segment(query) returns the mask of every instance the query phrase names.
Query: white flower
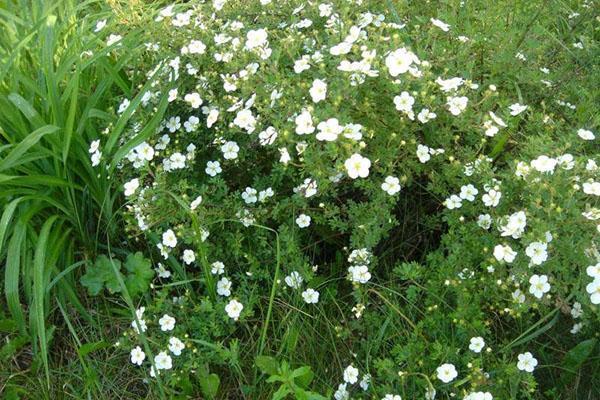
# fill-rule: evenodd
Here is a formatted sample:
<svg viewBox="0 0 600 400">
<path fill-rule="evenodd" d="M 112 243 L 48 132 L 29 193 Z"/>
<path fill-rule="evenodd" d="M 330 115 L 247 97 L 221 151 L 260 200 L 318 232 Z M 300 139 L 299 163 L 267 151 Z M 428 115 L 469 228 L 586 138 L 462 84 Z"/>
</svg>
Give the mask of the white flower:
<svg viewBox="0 0 600 400">
<path fill-rule="evenodd" d="M 416 118 L 422 123 L 426 123 L 431 120 L 436 118 L 437 116 L 435 113 L 426 108 L 423 108 L 419 113 Z"/>
<path fill-rule="evenodd" d="M 220 275 L 224 273 L 224 265 L 222 262 L 218 261 L 211 263 L 211 273 L 214 275 Z"/>
<path fill-rule="evenodd" d="M 492 189 L 482 196 L 482 200 L 485 206 L 492 207 L 496 207 L 499 203 L 502 193 L 493 189 Z"/>
<path fill-rule="evenodd" d="M 522 371 L 531 372 L 533 372 L 534 368 L 537 366 L 538 362 L 529 351 L 518 355 L 518 359 L 517 368 Z"/>
<path fill-rule="evenodd" d="M 187 249 L 185 250 L 184 250 L 182 259 L 186 265 L 189 265 L 195 261 L 195 254 L 193 250 Z"/>
<path fill-rule="evenodd" d="M 366 178 L 369 174 L 369 169 L 371 165 L 371 161 L 367 158 L 363 157 L 359 154 L 355 153 L 350 158 L 345 161 L 345 167 L 348 174 L 351 179 L 355 179 L 359 177 Z"/>
<path fill-rule="evenodd" d="M 172 317 L 167 314 L 164 314 L 159 320 L 160 329 L 164 332 L 173 330 L 175 326 L 176 320 Z"/>
<path fill-rule="evenodd" d="M 312 84 L 311 88 L 309 91 L 310 94 L 314 103 L 318 103 L 326 98 L 327 88 L 327 83 L 322 80 L 318 79 L 315 79 Z"/>
<path fill-rule="evenodd" d="M 510 113 L 512 116 L 516 116 L 525 111 L 528 107 L 529 106 L 518 104 L 520 103 L 515 103 L 509 106 L 510 112 Z"/>
<path fill-rule="evenodd" d="M 154 357 L 154 364 L 157 370 L 162 370 L 160 369 L 168 370 L 172 368 L 172 360 L 170 356 L 164 351 L 163 351 Z"/>
<path fill-rule="evenodd" d="M 222 172 L 222 169 L 219 161 L 208 161 L 205 170 L 205 172 L 209 175 L 213 177 Z"/>
<path fill-rule="evenodd" d="M 262 146 L 265 146 L 273 144 L 276 139 L 278 135 L 278 133 L 273 126 L 269 126 L 268 128 L 263 131 L 262 130 L 259 134 L 259 141 Z"/>
<path fill-rule="evenodd" d="M 229 317 L 237 321 L 244 307 L 242 303 L 241 303 L 235 299 L 233 299 L 225 306 L 225 310 Z"/>
<path fill-rule="evenodd" d="M 245 191 L 241 194 L 242 199 L 244 200 L 246 204 L 251 204 L 256 203 L 258 199 L 257 194 L 257 190 L 253 188 L 249 187 L 246 187 Z"/>
<path fill-rule="evenodd" d="M 319 297 L 319 292 L 311 288 L 309 288 L 302 293 L 302 296 L 304 300 L 307 304 L 314 304 L 318 303 Z"/>
<path fill-rule="evenodd" d="M 475 197 L 478 193 L 478 190 L 471 184 L 466 185 L 461 187 L 461 191 L 459 195 L 461 199 L 467 200 L 470 201 L 474 201 Z"/>
<path fill-rule="evenodd" d="M 600 182 L 596 182 L 591 180 L 583 183 L 583 192 L 586 194 L 594 195 L 596 196 L 600 196 Z"/>
<path fill-rule="evenodd" d="M 106 19 L 97 21 L 95 26 L 94 33 L 97 33 L 101 31 L 107 24 L 107 20 Z"/>
<path fill-rule="evenodd" d="M 163 264 L 162 263 L 158 263 L 158 267 L 155 269 L 157 273 L 160 278 L 167 279 L 170 277 L 171 277 L 171 272 L 165 268 Z"/>
<path fill-rule="evenodd" d="M 305 228 L 309 226 L 311 222 L 311 217 L 305 214 L 300 214 L 296 219 L 296 224 L 301 228 Z"/>
<path fill-rule="evenodd" d="M 203 199 L 202 196 L 198 196 L 197 198 L 190 203 L 190 208 L 191 210 L 195 210 L 202 202 Z"/>
<path fill-rule="evenodd" d="M 397 177 L 391 176 L 387 176 L 381 186 L 382 190 L 384 190 L 388 195 L 392 196 L 399 192 L 401 190 L 401 186 Z"/>
<path fill-rule="evenodd" d="M 448 92 L 457 90 L 459 87 L 463 85 L 464 81 L 464 79 L 459 77 L 456 77 L 448 79 L 443 79 L 440 77 L 438 77 L 435 82 L 440 86 L 440 89 L 444 92 Z"/>
<path fill-rule="evenodd" d="M 296 128 L 295 131 L 298 135 L 310 134 L 314 132 L 315 128 L 314 128 L 311 114 L 308 110 L 304 109 L 295 119 Z"/>
<path fill-rule="evenodd" d="M 483 338 L 481 337 L 474 337 L 470 339 L 470 343 L 469 348 L 472 351 L 476 353 L 480 353 L 484 347 L 485 346 L 485 342 Z"/>
<path fill-rule="evenodd" d="M 596 264 L 591 266 L 587 266 L 586 271 L 587 275 L 595 279 L 598 278 L 600 278 L 600 262 Z"/>
<path fill-rule="evenodd" d="M 303 281 L 303 280 L 302 276 L 296 271 L 292 271 L 285 279 L 285 283 L 290 287 L 294 289 L 298 289 L 300 288 Z"/>
<path fill-rule="evenodd" d="M 531 258 L 531 263 L 535 265 L 540 265 L 547 260 L 548 255 L 547 252 L 547 244 L 542 242 L 531 242 L 527 247 L 525 251 L 526 255 Z"/>
<path fill-rule="evenodd" d="M 198 40 L 191 40 L 188 46 L 187 46 L 189 54 L 204 54 L 206 49 L 206 46 L 202 41 Z"/>
<path fill-rule="evenodd" d="M 446 363 L 439 366 L 436 370 L 438 379 L 445 383 L 448 383 L 455 379 L 458 375 L 454 365 L 452 364 Z"/>
<path fill-rule="evenodd" d="M 249 133 L 252 133 L 255 129 L 256 123 L 256 119 L 253 115 L 251 111 L 247 109 L 238 111 L 233 122 L 233 124 L 245 130 Z"/>
<path fill-rule="evenodd" d="M 529 278 L 529 282 L 530 284 L 529 293 L 533 295 L 538 299 L 542 298 L 545 293 L 549 292 L 551 287 L 548 281 L 548 277 L 545 275 L 539 275 L 535 274 Z"/>
<path fill-rule="evenodd" d="M 492 219 L 490 215 L 488 214 L 481 214 L 483 215 L 479 215 L 478 218 L 477 222 L 478 226 L 486 230 L 490 228 L 492 221 Z"/>
<path fill-rule="evenodd" d="M 334 394 L 334 399 L 337 400 L 349 400 L 349 396 L 350 396 L 348 391 L 346 388 L 347 384 L 346 383 L 338 384 L 338 388 Z"/>
<path fill-rule="evenodd" d="M 131 350 L 130 355 L 131 361 L 132 363 L 140 366 L 143 362 L 146 357 L 145 353 L 144 353 L 140 347 L 141 346 L 136 346 L 135 348 Z"/>
<path fill-rule="evenodd" d="M 447 24 L 440 20 L 433 18 L 430 19 L 430 20 L 433 25 L 441 29 L 442 31 L 447 32 L 449 31 L 450 25 Z"/>
<path fill-rule="evenodd" d="M 203 101 L 200 96 L 199 93 L 195 92 L 194 93 L 190 93 L 185 95 L 184 97 L 184 101 L 188 102 L 192 108 L 196 109 L 200 107 L 202 105 Z"/>
<path fill-rule="evenodd" d="M 348 268 L 348 271 L 351 275 L 351 282 L 357 282 L 363 284 L 367 283 L 371 279 L 371 275 L 367 266 L 365 265 L 356 265 Z"/>
<path fill-rule="evenodd" d="M 344 129 L 339 123 L 336 118 L 331 118 L 326 121 L 321 122 L 316 126 L 319 130 L 316 136 L 316 139 L 322 141 L 334 141 L 337 139 L 338 135 L 342 133 Z"/>
<path fill-rule="evenodd" d="M 391 76 L 394 77 L 407 72 L 412 69 L 412 64 L 420 64 L 420 62 L 416 55 L 405 48 L 400 48 L 390 53 L 386 58 L 385 63 L 388 69 Z"/>
<path fill-rule="evenodd" d="M 408 92 L 404 91 L 398 96 L 395 96 L 393 100 L 397 110 L 408 114 L 412 114 L 412 108 L 415 101 L 414 97 L 412 97 Z"/>
<path fill-rule="evenodd" d="M 127 197 L 132 195 L 136 192 L 140 185 L 139 180 L 140 179 L 135 178 L 124 184 L 124 190 L 125 188 L 124 195 Z"/>
<path fill-rule="evenodd" d="M 509 263 L 513 262 L 517 254 L 517 252 L 513 251 L 511 247 L 507 245 L 496 245 L 493 252 L 494 257 L 499 261 L 504 261 L 508 263 Z"/>
<path fill-rule="evenodd" d="M 359 371 L 358 369 L 351 365 L 350 365 L 344 370 L 343 374 L 343 378 L 344 382 L 352 384 L 356 383 L 358 381 Z"/>
<path fill-rule="evenodd" d="M 111 34 L 110 34 L 107 39 L 106 44 L 107 42 L 107 46 L 110 46 L 121 41 L 122 37 L 121 35 Z"/>
<path fill-rule="evenodd" d="M 444 201 L 444 205 L 450 210 L 454 209 L 461 208 L 462 204 L 462 200 L 459 196 L 455 195 L 452 195 Z"/>
<path fill-rule="evenodd" d="M 526 221 L 527 221 L 525 212 L 520 211 L 513 214 L 509 217 L 507 222 L 503 225 L 498 228 L 502 231 L 501 236 L 510 236 L 516 239 L 520 238 L 522 235 L 526 226 Z"/>
<path fill-rule="evenodd" d="M 557 160 L 549 157 L 545 155 L 541 155 L 530 163 L 532 168 L 533 168 L 539 172 L 544 173 L 548 173 L 553 174 L 555 168 L 558 162 Z"/>
<path fill-rule="evenodd" d="M 264 29 L 259 29 L 257 30 L 252 30 L 248 31 L 246 35 L 246 39 L 245 48 L 248 49 L 253 49 L 257 47 L 262 47 L 267 44 L 268 32 Z"/>
<path fill-rule="evenodd" d="M 456 116 L 460 114 L 466 109 L 468 102 L 468 98 L 464 96 L 460 96 L 462 97 L 447 97 L 447 103 L 449 110 L 451 114 Z"/>
<path fill-rule="evenodd" d="M 294 72 L 298 74 L 310 68 L 310 57 L 306 55 L 300 59 L 295 61 L 294 66 Z"/>
<path fill-rule="evenodd" d="M 210 128 L 212 127 L 217 120 L 219 115 L 219 110 L 215 108 L 214 108 L 209 111 L 206 119 L 207 127 Z"/>
<path fill-rule="evenodd" d="M 582 139 L 585 140 L 590 141 L 595 139 L 595 136 L 593 132 L 589 130 L 581 129 L 580 128 L 577 132 L 578 136 Z"/>
<path fill-rule="evenodd" d="M 228 278 L 224 277 L 218 281 L 217 284 L 217 293 L 221 296 L 228 297 L 231 295 L 231 291 L 232 283 Z"/>
<path fill-rule="evenodd" d="M 173 248 L 176 247 L 177 243 L 177 238 L 174 232 L 170 229 L 169 229 L 162 234 L 162 244 L 167 247 Z"/>
<path fill-rule="evenodd" d="M 181 352 L 185 347 L 184 343 L 179 339 L 175 337 L 171 337 L 169 340 L 169 347 L 168 345 L 169 351 L 170 351 L 176 356 L 182 355 L 181 354 Z"/>
<path fill-rule="evenodd" d="M 399 395 L 387 394 L 381 399 L 384 400 L 402 400 L 401 396 Z"/>
<path fill-rule="evenodd" d="M 471 392 L 466 396 L 465 396 L 463 400 L 493 400 L 493 397 L 491 393 L 487 392 L 483 392 L 479 391 L 481 392 Z"/>
<path fill-rule="evenodd" d="M 586 290 L 587 292 L 590 296 L 590 300 L 592 304 L 600 304 L 600 278 L 596 277 L 593 281 L 586 286 Z"/>
<path fill-rule="evenodd" d="M 239 147 L 236 142 L 232 141 L 229 141 L 222 145 L 220 149 L 222 152 L 225 159 L 233 159 L 237 158 L 239 150 Z"/>
<path fill-rule="evenodd" d="M 570 312 L 572 317 L 575 319 L 576 319 L 582 316 L 583 314 L 581 303 L 577 302 L 574 302 Z"/>
<path fill-rule="evenodd" d="M 430 148 L 424 145 L 419 144 L 417 147 L 416 155 L 421 163 L 425 163 L 430 160 L 431 156 L 430 155 Z"/>
</svg>

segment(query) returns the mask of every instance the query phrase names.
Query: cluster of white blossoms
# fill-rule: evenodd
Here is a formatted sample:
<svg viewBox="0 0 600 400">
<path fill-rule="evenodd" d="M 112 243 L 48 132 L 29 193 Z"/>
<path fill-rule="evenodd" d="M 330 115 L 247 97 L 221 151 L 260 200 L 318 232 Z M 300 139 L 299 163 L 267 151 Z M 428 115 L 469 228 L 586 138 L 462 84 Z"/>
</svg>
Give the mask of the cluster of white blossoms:
<svg viewBox="0 0 600 400">
<path fill-rule="evenodd" d="M 353 250 L 349 256 L 348 261 L 351 265 L 348 269 L 349 276 L 349 280 L 354 283 L 361 284 L 366 284 L 371 278 L 371 274 L 369 270 L 369 265 L 371 261 L 371 253 L 366 249 L 360 249 L 356 250 Z"/>
<path fill-rule="evenodd" d="M 153 377 L 162 370 L 168 370 L 172 368 L 173 362 L 171 355 L 176 356 L 180 356 L 185 348 L 185 344 L 178 338 L 174 336 L 170 336 L 168 340 L 167 350 L 160 351 L 157 355 L 154 356 L 153 363 L 150 367 L 150 375 Z M 136 317 L 131 325 L 136 334 L 140 334 L 140 332 L 147 332 L 147 325 L 146 320 L 142 319 L 146 308 L 142 307 L 136 310 Z M 175 330 L 176 319 L 165 313 L 158 321 L 161 332 L 169 332 Z M 131 349 L 130 354 L 130 360 L 134 365 L 141 366 L 146 359 L 146 354 L 139 345 Z"/>
<path fill-rule="evenodd" d="M 405 25 L 387 21 L 385 16 L 359 11 L 348 16 L 336 9 L 336 2 L 306 2 L 293 10 L 294 21 L 262 25 L 262 16 L 270 14 L 271 8 L 251 19 L 244 15 L 223 17 L 227 0 L 214 0 L 189 8 L 184 3 L 163 8 L 155 20 L 170 29 L 164 38 L 154 38 L 146 45 L 148 52 L 157 54 L 137 97 L 139 101 L 124 98 L 115 111 L 120 116 L 136 111 L 127 132 L 135 142 L 117 166 L 124 177 L 122 188 L 140 229 L 159 238 L 155 246 L 166 261 L 171 256 L 191 271 L 202 254 L 190 236 L 197 233 L 209 252 L 222 244 L 204 226 L 190 235 L 190 221 L 175 221 L 152 215 L 161 190 L 181 186 L 193 218 L 209 226 L 210 213 L 224 204 L 228 216 L 245 226 L 287 224 L 275 219 L 273 210 L 285 200 L 302 204 L 290 212 L 288 221 L 295 236 L 312 235 L 331 208 L 325 197 L 335 191 L 357 193 L 370 184 L 389 204 L 400 198 L 413 178 L 411 168 L 426 177 L 446 168 L 442 163 L 456 164 L 469 179 L 442 202 L 446 208 L 457 213 L 475 211 L 478 226 L 494 237 L 486 270 L 517 268 L 521 260 L 528 260 L 523 273 L 509 273 L 509 281 L 517 286 L 511 297 L 518 303 L 545 298 L 557 276 L 545 269 L 556 254 L 551 234 L 539 235 L 529 210 L 523 206 L 508 204 L 507 186 L 493 178 L 477 181 L 479 171 L 493 169 L 495 160 L 482 154 L 467 160 L 452 147 L 463 140 L 482 142 L 500 139 L 536 110 L 534 105 L 496 103 L 490 108 L 477 82 L 455 75 L 444 66 L 433 66 L 417 48 L 412 48 L 397 35 Z M 246 282 L 229 266 L 218 260 L 209 265 L 219 311 L 231 327 L 254 303 L 241 288 Z M 581 161 L 569 153 L 551 156 L 544 154 L 517 164 L 515 176 L 536 184 L 573 168 Z M 295 265 L 283 280 L 289 292 L 305 303 L 307 313 L 319 309 L 320 293 L 300 267 Z M 346 278 L 357 292 L 372 279 L 372 253 L 364 247 L 350 252 Z M 371 377 L 349 364 L 334 395 L 336 400 L 349 399 L 353 384 L 367 390 Z M 600 194 L 597 162 L 588 158 L 586 165 L 587 177 L 573 180 L 577 190 L 595 200 Z M 172 356 L 179 356 L 186 346 L 177 337 L 169 336 L 169 345 L 153 358 L 157 370 L 172 369 Z M 353 96 L 358 90 L 380 82 L 389 83 L 374 106 L 353 103 Z M 600 266 L 589 266 L 586 290 L 593 304 L 600 304 Z M 459 377 L 454 364 L 445 363 L 436 369 L 437 378 L 446 385 Z M 88 151 L 94 168 L 108 161 L 101 151 L 101 140 L 93 140 Z M 432 17 L 429 21 L 437 35 L 452 35 L 458 27 Z M 538 361 L 529 353 L 519 355 L 518 369 L 531 372 Z M 175 319 L 165 313 L 158 322 L 162 333 L 174 333 Z M 582 128 L 569 134 L 588 143 L 597 139 L 593 131 Z M 483 337 L 471 337 L 468 349 L 478 355 L 486 346 Z M 139 345 L 131 350 L 131 362 L 141 366 L 147 357 Z M 380 113 L 393 115 L 392 124 L 369 123 L 370 117 Z M 591 206 L 581 213 L 589 221 L 600 221 L 600 210 Z M 135 332 L 147 330 L 141 307 L 132 326 Z M 160 109 L 163 98 L 167 107 L 163 117 L 149 128 L 145 125 Z M 490 392 L 470 392 L 465 400 L 492 400 Z M 359 319 L 369 303 L 362 298 L 351 311 Z M 160 263 L 156 269 L 160 280 L 175 274 Z M 105 44 L 118 47 L 122 37 L 110 34 Z M 384 400 L 402 400 L 398 394 L 386 394 Z M 259 0 L 262 6 L 273 8 L 276 2 Z M 463 36 L 451 37 L 464 43 L 472 39 Z M 434 399 L 436 390 L 429 388 L 427 398 Z M 473 276 L 473 270 L 460 272 L 463 277 Z M 440 139 L 450 131 L 455 139 Z M 227 191 L 226 201 L 216 197 Z M 352 1 L 358 10 L 363 1 Z M 497 91 L 491 84 L 486 94 Z"/>
<path fill-rule="evenodd" d="M 358 368 L 351 364 L 346 367 L 343 372 L 343 381 L 345 382 L 339 384 L 336 391 L 334 393 L 334 400 L 349 400 L 351 395 L 352 385 L 358 384 L 359 388 L 364 391 L 368 391 L 371 380 L 370 374 L 364 374 L 360 378 L 360 373 Z"/>
</svg>

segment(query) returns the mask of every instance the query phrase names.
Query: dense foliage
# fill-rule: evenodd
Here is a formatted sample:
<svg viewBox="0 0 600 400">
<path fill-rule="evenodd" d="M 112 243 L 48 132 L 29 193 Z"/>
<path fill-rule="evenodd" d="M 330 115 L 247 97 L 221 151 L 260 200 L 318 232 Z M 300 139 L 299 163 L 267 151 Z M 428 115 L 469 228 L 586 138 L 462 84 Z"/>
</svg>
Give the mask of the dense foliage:
<svg viewBox="0 0 600 400">
<path fill-rule="evenodd" d="M 106 394 L 86 360 L 90 352 L 129 364 L 122 370 L 138 382 L 130 389 L 141 398 L 445 399 L 552 399 L 597 397 L 600 284 L 600 178 L 598 134 L 598 15 L 593 2 L 561 3 L 559 18 L 534 4 L 520 3 L 507 13 L 504 2 L 450 2 L 440 7 L 371 0 L 333 0 L 325 2 L 213 0 L 153 6 L 112 3 L 111 11 L 85 21 L 76 55 L 61 70 L 98 68 L 97 91 L 83 94 L 66 74 L 55 84 L 71 96 L 62 119 L 52 91 L 22 95 L 31 77 L 3 87 L 3 101 L 28 119 L 13 137 L 14 119 L 1 122 L 8 146 L 2 148 L 0 170 L 14 171 L 0 185 L 21 180 L 20 192 L 11 188 L 2 198 L 5 209 L 0 226 L 0 253 L 6 260 L 7 321 L 17 322 L 7 341 L 24 340 L 7 352 L 10 358 L 32 339 L 50 378 L 47 350 L 54 335 L 39 334 L 54 307 L 42 294 L 61 284 L 57 305 L 78 347 L 78 357 L 98 398 Z M 109 331 L 82 344 L 66 308 L 80 309 L 82 324 Z M 33 286 L 29 328 L 19 301 L 19 273 Z M 89 201 L 90 228 L 80 229 L 76 240 L 62 246 L 81 223 L 68 212 Z M 46 95 L 53 108 L 46 125 L 28 103 L 43 104 Z M 60 176 L 54 181 L 38 176 L 49 157 Z M 25 203 L 48 204 L 32 219 Z M 44 272 L 44 242 L 49 241 L 51 268 Z M 68 189 L 68 207 L 51 198 Z M 125 87 L 118 100 L 108 95 L 113 85 Z M 77 95 L 95 102 L 79 111 Z M 105 303 L 89 315 L 87 310 L 97 299 Z M 73 176 L 78 167 L 86 172 L 82 178 Z M 61 139 L 44 139 L 58 132 Z"/>
</svg>

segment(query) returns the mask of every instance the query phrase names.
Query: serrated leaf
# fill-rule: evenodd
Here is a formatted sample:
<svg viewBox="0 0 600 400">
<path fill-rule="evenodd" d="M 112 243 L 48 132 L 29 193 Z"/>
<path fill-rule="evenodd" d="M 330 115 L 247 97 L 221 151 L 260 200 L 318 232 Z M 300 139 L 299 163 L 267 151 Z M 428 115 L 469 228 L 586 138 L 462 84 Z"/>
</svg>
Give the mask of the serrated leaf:
<svg viewBox="0 0 600 400">
<path fill-rule="evenodd" d="M 132 297 L 143 293 L 147 291 L 150 282 L 154 275 L 154 271 L 152 268 L 150 260 L 144 257 L 141 252 L 136 252 L 138 253 L 128 255 L 128 256 L 125 262 L 125 269 L 129 272 L 125 280 L 126 287 Z"/>
<path fill-rule="evenodd" d="M 255 362 L 257 367 L 264 373 L 268 375 L 278 375 L 278 363 L 273 357 L 267 356 L 257 356 Z"/>
</svg>

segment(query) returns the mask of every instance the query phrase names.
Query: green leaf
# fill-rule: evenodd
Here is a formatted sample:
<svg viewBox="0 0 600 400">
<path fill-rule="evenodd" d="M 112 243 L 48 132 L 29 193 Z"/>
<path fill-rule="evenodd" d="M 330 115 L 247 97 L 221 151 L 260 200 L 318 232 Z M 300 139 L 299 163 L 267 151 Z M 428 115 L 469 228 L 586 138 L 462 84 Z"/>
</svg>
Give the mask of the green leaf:
<svg viewBox="0 0 600 400">
<path fill-rule="evenodd" d="M 23 158 L 21 157 L 45 135 L 54 133 L 60 129 L 57 126 L 47 125 L 36 130 L 28 135 L 17 145 L 10 152 L 7 156 L 0 161 L 0 172 L 19 165 L 23 163 Z"/>
<path fill-rule="evenodd" d="M 296 369 L 292 372 L 292 377 L 295 378 L 295 382 L 300 386 L 304 388 L 308 388 L 314 377 L 314 374 L 310 366 L 304 366 Z"/>
<path fill-rule="evenodd" d="M 111 293 L 117 293 L 121 291 L 118 281 L 113 269 L 113 264 L 115 265 L 116 269 L 120 271 L 121 263 L 118 259 L 112 259 L 112 260 L 105 255 L 100 255 L 92 267 L 88 267 L 86 273 L 80 279 L 80 283 L 87 288 L 90 295 L 95 296 L 99 294 L 105 286 Z"/>
<path fill-rule="evenodd" d="M 211 399 L 215 398 L 218 392 L 218 389 L 220 385 L 220 379 L 218 375 L 211 373 L 211 374 L 200 376 L 200 386 L 202 394 L 208 398 Z"/>
<path fill-rule="evenodd" d="M 267 356 L 257 356 L 255 362 L 257 367 L 264 373 L 268 375 L 278 375 L 278 363 L 273 357 Z"/>
<path fill-rule="evenodd" d="M 561 365 L 563 369 L 560 382 L 563 386 L 571 382 L 576 376 L 577 372 L 592 353 L 597 343 L 597 339 L 593 338 L 580 342 L 570 350 L 565 356 Z"/>
<path fill-rule="evenodd" d="M 86 343 L 80 346 L 78 350 L 78 354 L 82 357 L 84 357 L 90 353 L 101 349 L 107 348 L 111 346 L 111 344 L 104 341 L 97 341 L 99 342 L 87 343 Z"/>
<path fill-rule="evenodd" d="M 129 254 L 125 262 L 125 269 L 129 272 L 125 280 L 125 283 L 131 297 L 133 297 L 146 292 L 148 290 L 150 282 L 154 275 L 154 270 L 152 269 L 150 260 L 144 257 L 140 251 L 134 254 Z"/>
</svg>

